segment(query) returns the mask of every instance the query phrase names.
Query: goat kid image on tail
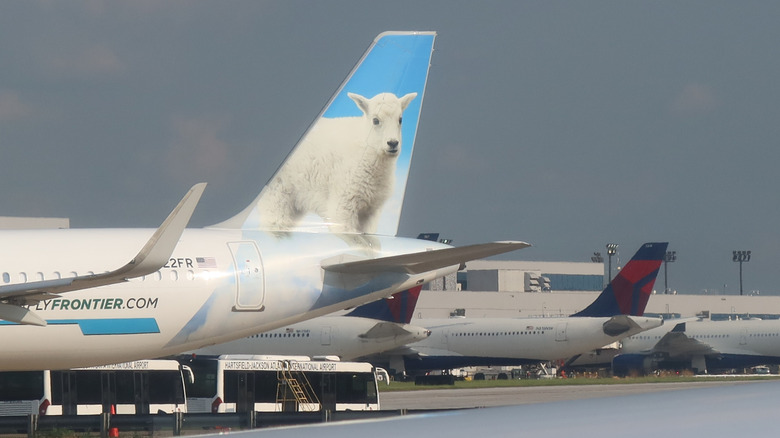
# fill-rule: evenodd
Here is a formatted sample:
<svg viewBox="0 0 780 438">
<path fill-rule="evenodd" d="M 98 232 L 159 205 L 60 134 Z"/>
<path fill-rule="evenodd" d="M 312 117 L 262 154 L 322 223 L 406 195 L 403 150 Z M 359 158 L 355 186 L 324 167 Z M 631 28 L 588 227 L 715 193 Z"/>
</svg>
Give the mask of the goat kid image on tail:
<svg viewBox="0 0 780 438">
<path fill-rule="evenodd" d="M 353 71 L 334 97 L 300 140 L 286 160 L 252 204 L 235 219 L 243 221 L 242 228 L 256 228 L 284 235 L 288 231 L 327 231 L 342 233 L 396 235 L 421 108 L 427 70 L 430 62 L 430 45 L 433 35 L 412 39 L 388 33 L 378 40 L 377 45 L 362 61 L 361 68 Z M 388 64 L 388 58 L 406 60 Z"/>
<path fill-rule="evenodd" d="M 307 213 L 315 213 L 336 232 L 376 233 L 379 213 L 394 189 L 396 165 L 401 149 L 403 112 L 418 93 L 409 93 L 400 98 L 391 93 L 381 93 L 370 99 L 355 93 L 347 93 L 363 114 L 355 117 L 321 118 L 299 145 L 294 154 L 271 182 L 258 203 L 262 228 L 274 230 L 287 230 L 294 227 Z"/>
</svg>

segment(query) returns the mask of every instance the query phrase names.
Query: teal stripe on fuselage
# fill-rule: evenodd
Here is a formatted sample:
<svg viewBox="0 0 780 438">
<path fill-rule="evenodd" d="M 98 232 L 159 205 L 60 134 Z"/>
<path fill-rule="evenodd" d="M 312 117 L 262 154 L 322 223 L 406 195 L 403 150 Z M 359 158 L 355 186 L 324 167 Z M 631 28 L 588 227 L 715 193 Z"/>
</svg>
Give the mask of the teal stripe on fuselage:
<svg viewBox="0 0 780 438">
<path fill-rule="evenodd" d="M 148 334 L 161 332 L 155 318 L 115 318 L 111 319 L 62 319 L 46 320 L 49 325 L 68 325 L 77 324 L 84 335 L 110 335 L 133 334 Z M 18 323 L 6 321 L 0 321 L 0 325 L 19 325 Z"/>
</svg>

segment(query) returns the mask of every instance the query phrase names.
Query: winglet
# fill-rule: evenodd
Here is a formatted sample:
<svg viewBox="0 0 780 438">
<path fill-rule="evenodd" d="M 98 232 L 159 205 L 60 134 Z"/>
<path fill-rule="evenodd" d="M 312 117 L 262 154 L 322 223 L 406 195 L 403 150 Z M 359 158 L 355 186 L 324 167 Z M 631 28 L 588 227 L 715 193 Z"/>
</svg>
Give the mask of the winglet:
<svg viewBox="0 0 780 438">
<path fill-rule="evenodd" d="M 54 297 L 60 293 L 119 283 L 158 271 L 167 262 L 188 223 L 207 183 L 200 183 L 192 187 L 134 258 L 127 264 L 113 271 L 100 274 L 85 275 L 72 278 L 65 278 L 0 286 L 0 298 L 9 303 L 6 307 L 0 308 L 0 319 L 24 324 L 45 325 L 45 321 L 31 312 L 21 312 L 6 308 L 35 303 L 41 300 Z"/>
<path fill-rule="evenodd" d="M 41 318 L 33 312 L 26 308 L 18 306 L 0 303 L 0 319 L 17 323 L 22 324 L 41 326 L 45 326 L 47 325 L 46 321 Z"/>
<path fill-rule="evenodd" d="M 137 255 L 126 265 L 113 272 L 114 275 L 125 275 L 127 279 L 142 276 L 158 271 L 168 261 L 191 217 L 206 187 L 206 183 L 200 183 L 193 186 L 169 215 Z"/>
</svg>

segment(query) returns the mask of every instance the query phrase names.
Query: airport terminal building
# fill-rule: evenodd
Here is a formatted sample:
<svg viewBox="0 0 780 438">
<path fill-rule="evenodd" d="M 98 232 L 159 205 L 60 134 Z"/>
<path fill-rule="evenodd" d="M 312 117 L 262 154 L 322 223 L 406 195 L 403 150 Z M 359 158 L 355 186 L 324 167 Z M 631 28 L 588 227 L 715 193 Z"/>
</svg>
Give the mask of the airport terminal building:
<svg viewBox="0 0 780 438">
<path fill-rule="evenodd" d="M 570 315 L 588 306 L 602 290 L 606 283 L 604 263 L 479 260 L 467 263 L 466 270 L 429 284 L 420 296 L 415 314 L 415 318 L 445 318 L 451 316 L 486 317 L 550 317 Z M 674 316 L 684 316 L 704 315 L 716 320 L 756 317 L 767 319 L 780 317 L 780 296 L 763 296 L 664 294 L 662 281 L 660 285 L 656 280 L 656 292 L 649 300 L 646 313 Z"/>
</svg>

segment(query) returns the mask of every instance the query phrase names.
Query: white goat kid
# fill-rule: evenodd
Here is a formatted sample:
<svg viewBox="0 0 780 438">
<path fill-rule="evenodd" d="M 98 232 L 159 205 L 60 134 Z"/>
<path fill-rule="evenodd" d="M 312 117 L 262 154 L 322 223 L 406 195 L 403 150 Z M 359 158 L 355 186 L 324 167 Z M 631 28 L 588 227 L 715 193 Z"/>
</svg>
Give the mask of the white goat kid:
<svg viewBox="0 0 780 438">
<path fill-rule="evenodd" d="M 400 98 L 390 93 L 381 93 L 369 99 L 354 93 L 347 93 L 364 115 L 356 117 L 321 118 L 312 128 L 267 187 L 258 203 L 262 226 L 267 229 L 284 231 L 291 229 L 308 213 L 318 214 L 335 232 L 375 233 L 382 207 L 391 194 L 394 186 L 396 162 L 402 147 L 401 135 L 402 113 L 418 93 L 409 93 Z"/>
</svg>

